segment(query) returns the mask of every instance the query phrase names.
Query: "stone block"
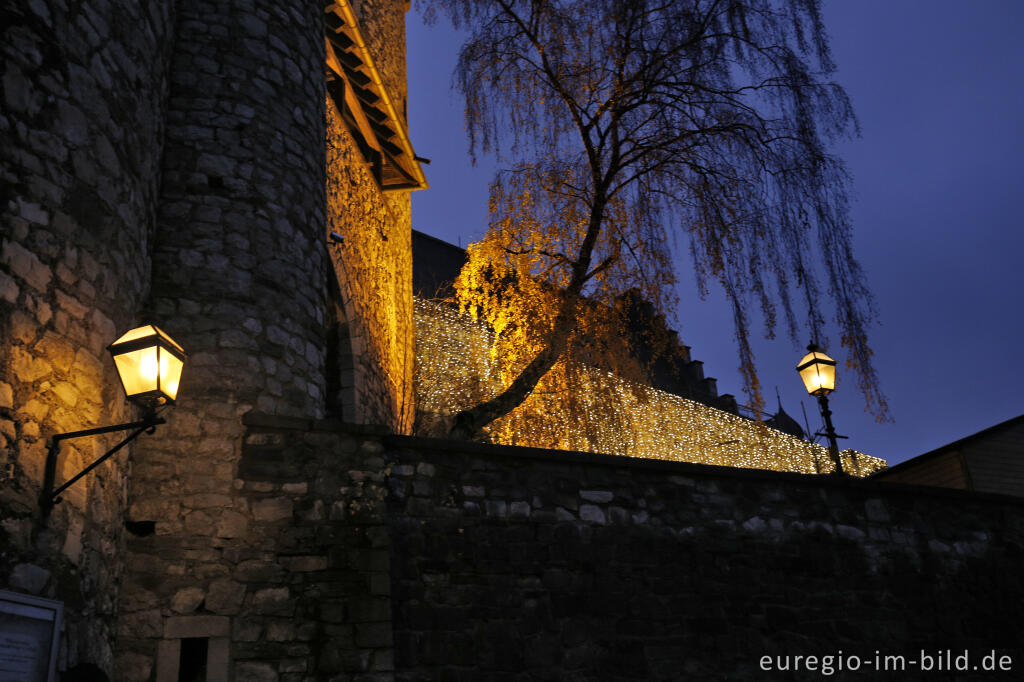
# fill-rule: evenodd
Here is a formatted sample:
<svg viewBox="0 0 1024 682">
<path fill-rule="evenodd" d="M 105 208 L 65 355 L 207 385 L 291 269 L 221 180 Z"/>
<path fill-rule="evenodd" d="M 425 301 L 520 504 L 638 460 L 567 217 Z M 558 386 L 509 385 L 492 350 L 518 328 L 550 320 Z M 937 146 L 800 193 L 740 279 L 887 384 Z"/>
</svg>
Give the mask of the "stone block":
<svg viewBox="0 0 1024 682">
<path fill-rule="evenodd" d="M 151 591 L 133 583 L 128 583 L 121 589 L 119 600 L 119 607 L 122 613 L 128 613 L 153 608 L 157 606 L 159 602 L 157 595 Z"/>
<path fill-rule="evenodd" d="M 268 663 L 252 662 L 240 662 L 235 667 L 235 671 L 236 679 L 248 682 L 278 682 L 279 677 L 276 669 Z"/>
<path fill-rule="evenodd" d="M 3 249 L 0 253 L 0 261 L 8 266 L 11 272 L 22 279 L 32 287 L 41 293 L 45 292 L 52 278 L 52 271 L 41 262 L 35 255 L 16 242 L 4 240 Z"/>
<path fill-rule="evenodd" d="M 58 289 L 56 295 L 57 306 L 61 309 L 66 312 L 75 320 L 84 320 L 89 312 L 89 308 L 76 298 L 66 294 Z"/>
<path fill-rule="evenodd" d="M 194 612 L 203 601 L 205 597 L 205 591 L 198 587 L 188 587 L 177 591 L 172 597 L 170 603 L 170 607 L 173 612 L 180 614 L 190 614 Z"/>
<path fill-rule="evenodd" d="M 290 556 L 281 558 L 281 562 L 288 571 L 295 572 L 308 572 L 326 570 L 328 566 L 328 560 L 327 556 L 311 555 L 305 556 Z"/>
<path fill-rule="evenodd" d="M 290 498 L 271 498 L 259 500 L 252 503 L 252 512 L 255 520 L 265 522 L 276 522 L 291 518 L 293 514 L 293 503 Z"/>
<path fill-rule="evenodd" d="M 585 504 L 580 506 L 579 514 L 581 520 L 588 521 L 595 523 L 603 524 L 607 523 L 606 515 L 602 509 L 594 505 Z"/>
<path fill-rule="evenodd" d="M 163 627 L 160 609 L 151 609 L 121 616 L 118 621 L 118 628 L 120 636 L 126 638 L 151 638 L 160 637 Z"/>
<path fill-rule="evenodd" d="M 611 491 L 597 490 L 580 490 L 580 497 L 584 500 L 597 503 L 606 503 L 610 502 L 614 499 L 614 495 Z"/>
<path fill-rule="evenodd" d="M 263 633 L 264 627 L 262 623 L 250 619 L 242 618 L 237 618 L 233 620 L 233 639 L 237 642 L 253 642 L 258 641 Z"/>
<path fill-rule="evenodd" d="M 230 619 L 225 616 L 199 615 L 197 616 L 175 616 L 169 617 L 164 621 L 163 638 L 199 638 L 226 637 L 230 635 Z"/>
<path fill-rule="evenodd" d="M 136 652 L 125 652 L 118 655 L 116 661 L 116 666 L 117 674 L 115 679 L 121 680 L 124 682 L 148 682 L 152 673 L 153 667 L 153 662 L 152 657 Z"/>
<path fill-rule="evenodd" d="M 41 593 L 49 581 L 51 576 L 50 571 L 40 566 L 29 563 L 21 563 L 14 566 L 9 578 L 9 584 L 14 589 L 37 595 Z"/>
<path fill-rule="evenodd" d="M 291 615 L 295 606 L 287 587 L 276 587 L 259 590 L 253 595 L 252 604 L 253 611 L 262 615 Z"/>
<path fill-rule="evenodd" d="M 573 513 L 562 507 L 558 507 L 555 511 L 555 519 L 558 521 L 572 521 L 576 520 L 576 516 Z"/>
<path fill-rule="evenodd" d="M 237 565 L 234 571 L 234 577 L 239 580 L 250 582 L 275 582 L 281 579 L 284 575 L 284 569 L 277 563 L 268 561 L 251 559 L 242 561 Z"/>
<path fill-rule="evenodd" d="M 484 486 L 463 485 L 462 488 L 463 495 L 467 497 L 480 498 L 484 497 L 486 493 Z"/>
<path fill-rule="evenodd" d="M 292 620 L 272 620 L 266 624 L 265 633 L 266 640 L 272 642 L 287 642 L 296 639 L 296 626 Z"/>
<path fill-rule="evenodd" d="M 507 513 L 507 503 L 503 500 L 498 500 L 488 499 L 484 501 L 484 511 L 487 516 L 503 518 Z"/>
<path fill-rule="evenodd" d="M 52 370 L 51 365 L 42 358 L 38 358 L 18 347 L 11 349 L 10 358 L 10 364 L 11 376 L 24 383 L 30 383 L 50 374 Z"/>
<path fill-rule="evenodd" d="M 20 290 L 15 280 L 4 272 L 0 272 L 0 298 L 12 304 L 16 303 Z"/>
<path fill-rule="evenodd" d="M 247 517 L 235 511 L 227 510 L 220 514 L 216 524 L 216 536 L 223 538 L 233 538 L 245 536 L 248 532 L 249 522 Z"/>
<path fill-rule="evenodd" d="M 240 612 L 246 592 L 245 586 L 232 580 L 222 579 L 213 581 L 209 586 L 206 601 L 206 609 L 214 613 L 225 615 L 233 615 Z"/>
<path fill-rule="evenodd" d="M 201 494 L 189 495 L 182 498 L 182 503 L 185 508 L 196 509 L 204 509 L 230 506 L 232 502 L 232 498 L 227 495 L 215 493 L 203 493 Z"/>
<path fill-rule="evenodd" d="M 78 389 L 73 385 L 67 382 L 59 382 L 51 389 L 58 397 L 62 401 L 69 407 L 74 407 L 78 402 L 80 393 Z"/>
<path fill-rule="evenodd" d="M 37 332 L 37 326 L 34 319 L 25 313 L 17 310 L 9 315 L 8 330 L 9 338 L 29 346 L 35 339 Z"/>
<path fill-rule="evenodd" d="M 847 525 L 836 525 L 835 530 L 836 535 L 848 539 L 858 541 L 862 540 L 866 537 L 866 533 L 859 528 Z"/>
<path fill-rule="evenodd" d="M 209 513 L 204 511 L 198 511 L 190 513 L 184 515 L 184 525 L 186 532 L 195 535 L 204 536 L 208 536 L 212 534 L 216 525 L 218 530 L 217 535 L 223 537 L 220 532 L 220 525 L 223 521 L 223 517 L 219 520 Z"/>
</svg>

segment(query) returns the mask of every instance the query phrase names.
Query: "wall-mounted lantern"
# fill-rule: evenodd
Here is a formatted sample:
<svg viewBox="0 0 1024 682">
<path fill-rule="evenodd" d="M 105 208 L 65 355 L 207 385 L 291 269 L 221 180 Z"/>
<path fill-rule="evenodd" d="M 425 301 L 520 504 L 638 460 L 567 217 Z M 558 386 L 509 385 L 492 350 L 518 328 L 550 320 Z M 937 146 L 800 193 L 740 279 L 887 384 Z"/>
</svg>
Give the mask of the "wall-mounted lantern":
<svg viewBox="0 0 1024 682">
<path fill-rule="evenodd" d="M 186 353 L 171 337 L 154 325 L 147 325 L 127 332 L 108 347 L 127 398 L 146 409 L 142 419 L 134 422 L 58 434 L 50 439 L 40 503 L 44 516 L 48 515 L 64 491 L 144 432 L 152 433 L 157 425 L 167 422 L 155 413 L 157 407 L 174 403 L 177 396 Z M 58 488 L 54 489 L 60 444 L 64 440 L 111 433 L 120 431 L 133 431 L 127 437 Z"/>
<path fill-rule="evenodd" d="M 113 359 L 128 400 L 150 409 L 160 405 L 174 403 L 178 390 L 185 357 L 184 350 L 164 332 L 154 325 L 147 325 L 132 330 L 123 335 L 108 347 Z"/>
<path fill-rule="evenodd" d="M 822 416 L 827 430 L 823 435 L 828 438 L 830 454 L 834 462 L 836 474 L 844 474 L 836 438 L 844 438 L 835 433 L 831 420 L 831 410 L 829 409 L 827 396 L 834 390 L 836 361 L 830 357 L 820 348 L 816 344 L 812 343 L 807 346 L 808 354 L 803 357 L 797 365 L 797 369 L 809 394 L 817 397 Z"/>
</svg>

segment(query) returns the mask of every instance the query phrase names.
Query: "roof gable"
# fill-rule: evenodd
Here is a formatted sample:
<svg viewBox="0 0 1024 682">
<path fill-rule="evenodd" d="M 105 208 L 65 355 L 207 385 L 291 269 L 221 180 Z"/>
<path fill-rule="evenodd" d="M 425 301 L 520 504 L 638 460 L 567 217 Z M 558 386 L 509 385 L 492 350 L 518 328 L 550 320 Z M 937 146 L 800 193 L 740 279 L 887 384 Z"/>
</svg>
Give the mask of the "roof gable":
<svg viewBox="0 0 1024 682">
<path fill-rule="evenodd" d="M 327 92 L 337 107 L 382 190 L 386 191 L 426 189 L 428 185 L 411 144 L 403 119 L 399 117 L 364 41 L 349 1 L 325 2 L 325 35 Z"/>
</svg>

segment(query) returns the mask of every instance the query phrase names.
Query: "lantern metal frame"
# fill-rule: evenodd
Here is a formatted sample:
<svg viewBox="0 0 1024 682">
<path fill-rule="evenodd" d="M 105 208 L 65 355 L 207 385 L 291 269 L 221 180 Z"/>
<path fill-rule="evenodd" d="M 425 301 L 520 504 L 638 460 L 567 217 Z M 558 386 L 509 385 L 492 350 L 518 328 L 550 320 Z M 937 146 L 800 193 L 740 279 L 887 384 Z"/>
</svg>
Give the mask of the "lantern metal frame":
<svg viewBox="0 0 1024 682">
<path fill-rule="evenodd" d="M 52 437 L 48 447 L 43 486 L 40 496 L 40 503 L 44 516 L 49 514 L 53 507 L 61 501 L 60 495 L 66 490 L 129 443 L 145 432 L 152 434 L 156 426 L 167 422 L 152 411 L 146 414 L 142 420 L 128 423 L 57 434 Z M 54 491 L 57 464 L 61 442 L 65 440 L 131 430 L 133 432 Z"/>
<path fill-rule="evenodd" d="M 142 405 L 145 410 L 142 419 L 126 423 L 55 434 L 49 440 L 42 488 L 39 499 L 43 517 L 47 517 L 55 505 L 61 502 L 61 494 L 119 451 L 144 433 L 152 434 L 157 426 L 166 423 L 165 419 L 157 414 L 156 407 L 163 405 L 170 405 L 175 402 L 177 391 L 173 397 L 161 388 L 159 371 L 160 353 L 165 350 L 184 364 L 186 355 L 181 347 L 164 332 L 154 325 L 144 325 L 152 328 L 153 332 L 143 337 L 119 343 L 116 341 L 107 348 L 113 357 L 153 346 L 157 347 L 157 366 L 156 389 L 129 395 L 120 368 L 115 360 L 115 367 L 127 400 Z M 128 435 L 89 465 L 55 489 L 57 466 L 62 441 L 125 431 L 131 431 Z"/>
</svg>

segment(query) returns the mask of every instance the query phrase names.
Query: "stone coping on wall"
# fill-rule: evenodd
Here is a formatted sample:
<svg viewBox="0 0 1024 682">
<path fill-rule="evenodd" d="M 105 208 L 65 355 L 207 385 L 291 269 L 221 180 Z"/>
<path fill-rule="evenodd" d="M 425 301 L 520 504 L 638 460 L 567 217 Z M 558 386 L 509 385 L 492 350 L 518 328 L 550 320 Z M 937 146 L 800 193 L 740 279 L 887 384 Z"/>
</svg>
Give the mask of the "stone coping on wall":
<svg viewBox="0 0 1024 682">
<path fill-rule="evenodd" d="M 684 462 L 627 457 L 597 453 L 557 450 L 395 434 L 387 426 L 368 424 L 354 424 L 332 419 L 297 418 L 273 415 L 252 411 L 242 416 L 242 423 L 249 428 L 307 432 L 314 431 L 381 437 L 387 447 L 444 452 L 455 451 L 484 458 L 556 461 L 569 464 L 622 468 L 684 476 L 712 478 L 733 478 L 812 485 L 833 488 L 852 488 L 889 495 L 896 494 L 911 496 L 1024 507 L 1024 498 L 1000 494 L 840 476 L 806 474 L 756 469 L 728 467 Z"/>
</svg>

